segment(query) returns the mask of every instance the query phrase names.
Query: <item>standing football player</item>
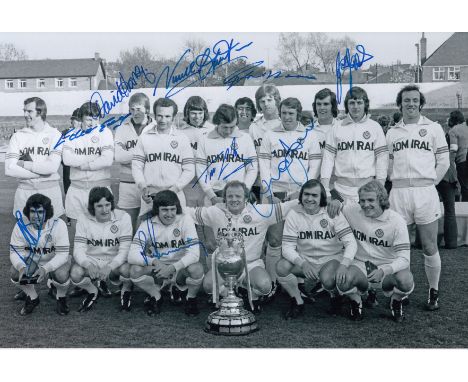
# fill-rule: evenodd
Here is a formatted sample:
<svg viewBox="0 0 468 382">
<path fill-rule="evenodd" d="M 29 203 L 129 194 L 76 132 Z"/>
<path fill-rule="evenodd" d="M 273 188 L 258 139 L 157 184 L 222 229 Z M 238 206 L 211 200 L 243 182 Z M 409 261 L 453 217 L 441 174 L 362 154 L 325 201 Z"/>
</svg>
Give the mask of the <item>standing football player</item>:
<svg viewBox="0 0 468 382">
<path fill-rule="evenodd" d="M 186 205 L 185 196 L 183 190 L 195 176 L 195 161 L 193 157 L 193 151 L 186 135 L 176 129 L 173 123 L 178 111 L 177 105 L 173 100 L 166 98 L 159 98 L 152 106 L 156 121 L 148 126 L 138 140 L 132 162 L 132 173 L 141 195 L 142 201 L 140 212 L 140 216 L 144 215 L 152 210 L 152 196 L 161 190 L 170 189 L 176 193 L 182 205 Z"/>
<path fill-rule="evenodd" d="M 141 204 L 141 199 L 140 192 L 132 176 L 132 161 L 138 139 L 146 126 L 153 122 L 150 115 L 150 101 L 146 94 L 142 93 L 134 93 L 129 100 L 129 111 L 131 115 L 129 119 L 116 130 L 115 137 L 115 161 L 120 164 L 119 200 L 117 205 L 129 214 L 132 220 L 133 234 L 136 230 L 137 226 L 137 221 Z"/>
<path fill-rule="evenodd" d="M 66 223 L 62 220 L 54 217 L 51 199 L 41 194 L 33 194 L 27 200 L 23 209 L 23 215 L 18 217 L 16 224 L 11 235 L 10 246 L 10 260 L 12 264 L 10 273 L 12 282 L 24 292 L 25 303 L 19 314 L 23 316 L 32 313 L 35 307 L 39 304 L 40 300 L 34 285 L 50 277 L 52 286 L 49 293 L 56 297 L 56 312 L 60 315 L 65 315 L 69 313 L 66 299 L 66 295 L 70 281 L 69 276 L 71 263 L 69 253 L 69 241 Z"/>
<path fill-rule="evenodd" d="M 185 308 L 185 314 L 192 316 L 198 315 L 197 295 L 203 281 L 204 272 L 203 267 L 199 260 L 198 239 L 194 222 L 188 214 L 184 214 L 177 194 L 170 190 L 165 190 L 157 193 L 153 199 L 152 217 L 148 216 L 140 225 L 132 242 L 128 259 L 131 265 L 130 272 L 132 282 L 149 295 L 144 302 L 144 310 L 150 317 L 160 313 L 163 300 L 161 294 L 161 289 L 168 285 L 171 291 L 171 298 L 173 303 L 178 304 L 182 303 L 182 291 L 187 291 L 187 298 Z"/>
<path fill-rule="evenodd" d="M 108 298 L 111 294 L 107 286 L 108 279 L 114 285 L 122 284 L 120 310 L 131 310 L 131 284 L 127 259 L 132 238 L 131 217 L 124 211 L 115 209 L 114 196 L 107 187 L 95 187 L 89 192 L 88 207 L 89 214 L 80 216 L 77 226 L 73 254 L 75 262 L 71 269 L 70 276 L 73 284 L 89 292 L 81 304 L 78 311 L 82 312 L 90 310 L 94 305 L 98 297 L 98 292 Z"/>
<path fill-rule="evenodd" d="M 24 206 L 28 198 L 35 193 L 47 194 L 51 199 L 54 210 L 55 218 L 63 215 L 65 211 L 63 206 L 62 195 L 59 183 L 60 178 L 58 171 L 61 161 L 63 145 L 56 146 L 60 139 L 61 133 L 46 122 L 47 110 L 46 104 L 40 97 L 34 97 L 24 100 L 24 116 L 26 123 L 26 127 L 13 134 L 8 146 L 5 159 L 5 175 L 19 179 L 18 187 L 15 192 L 13 210 L 14 217 Z"/>
<path fill-rule="evenodd" d="M 424 257 L 425 270 L 429 285 L 429 294 L 426 307 L 430 311 L 439 309 L 439 281 L 441 270 L 441 261 L 437 245 L 438 221 L 441 214 L 439 199 L 435 186 L 441 181 L 449 167 L 449 152 L 443 129 L 440 125 L 421 115 L 421 111 L 425 103 L 425 98 L 416 85 L 407 85 L 399 91 L 396 100 L 397 105 L 402 113 L 402 120 L 389 130 L 386 137 L 390 156 L 389 174 L 392 185 L 390 196 L 391 207 L 405 218 L 407 226 L 415 223 L 420 236 Z"/>
<path fill-rule="evenodd" d="M 347 92 L 344 103 L 347 116 L 338 124 L 332 126 L 326 138 L 326 144 L 321 169 L 321 181 L 330 197 L 330 179 L 333 171 L 336 177 L 334 185 L 334 198 L 341 200 L 358 202 L 358 188 L 374 178 L 384 183 L 387 176 L 388 162 L 388 151 L 384 134 L 380 125 L 369 118 L 369 99 L 365 90 L 359 87 L 353 87 Z"/>
<path fill-rule="evenodd" d="M 238 129 L 242 132 L 249 133 L 250 127 L 256 117 L 257 111 L 253 102 L 249 97 L 242 97 L 237 99 L 234 105 L 236 111 L 238 124 L 237 122 Z"/>
</svg>

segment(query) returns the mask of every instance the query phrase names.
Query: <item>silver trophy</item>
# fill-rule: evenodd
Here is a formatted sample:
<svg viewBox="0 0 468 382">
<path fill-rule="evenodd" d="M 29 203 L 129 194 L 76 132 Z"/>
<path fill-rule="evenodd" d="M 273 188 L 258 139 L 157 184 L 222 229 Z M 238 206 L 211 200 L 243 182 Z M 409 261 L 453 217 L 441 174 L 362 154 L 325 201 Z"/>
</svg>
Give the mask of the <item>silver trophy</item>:
<svg viewBox="0 0 468 382">
<path fill-rule="evenodd" d="M 217 249 L 213 254 L 212 262 L 213 278 L 213 284 L 215 289 L 217 284 L 218 274 L 224 279 L 224 284 L 228 292 L 226 297 L 222 298 L 219 309 L 208 316 L 205 327 L 205 331 L 211 333 L 220 335 L 233 336 L 246 335 L 259 329 L 254 314 L 248 311 L 243 308 L 244 304 L 242 299 L 236 296 L 235 291 L 237 280 L 245 270 L 250 296 L 250 285 L 246 263 L 243 235 L 232 229 L 232 223 L 229 217 L 226 233 L 219 231 L 217 239 Z M 213 293 L 213 299 L 217 302 L 217 293 Z"/>
</svg>

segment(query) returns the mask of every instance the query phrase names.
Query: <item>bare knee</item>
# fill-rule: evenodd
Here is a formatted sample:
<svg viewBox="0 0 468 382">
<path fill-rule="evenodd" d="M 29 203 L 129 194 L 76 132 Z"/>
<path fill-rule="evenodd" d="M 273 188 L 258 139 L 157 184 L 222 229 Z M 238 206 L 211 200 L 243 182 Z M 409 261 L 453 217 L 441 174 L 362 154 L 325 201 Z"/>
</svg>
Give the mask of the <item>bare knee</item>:
<svg viewBox="0 0 468 382">
<path fill-rule="evenodd" d="M 437 244 L 436 240 L 425 240 L 422 244 L 423 252 L 428 255 L 434 255 L 438 250 Z"/>
<path fill-rule="evenodd" d="M 276 271 L 278 276 L 283 277 L 287 276 L 290 273 L 293 266 L 293 264 L 287 260 L 283 258 L 279 260 L 276 265 Z"/>
<path fill-rule="evenodd" d="M 144 267 L 137 265 L 131 265 L 129 269 L 129 275 L 131 279 L 135 279 L 139 278 L 145 274 L 144 269 Z"/>
<path fill-rule="evenodd" d="M 336 285 L 335 278 L 336 271 L 338 263 L 338 262 L 331 261 L 323 266 L 320 272 L 320 280 L 322 283 L 325 289 L 330 290 L 334 289 L 335 285 Z"/>
<path fill-rule="evenodd" d="M 70 264 L 68 263 L 58 268 L 58 269 L 54 271 L 52 276 L 53 280 L 61 284 L 67 282 L 70 276 Z"/>
<path fill-rule="evenodd" d="M 396 286 L 398 289 L 405 292 L 411 290 L 414 284 L 414 281 L 412 273 L 408 270 L 403 270 L 405 271 L 401 271 L 396 274 L 395 273 Z"/>
<path fill-rule="evenodd" d="M 83 268 L 77 264 L 74 264 L 71 269 L 70 272 L 70 276 L 71 280 L 75 283 L 81 282 L 83 280 L 85 273 L 85 272 L 84 268 Z"/>
<path fill-rule="evenodd" d="M 125 278 L 129 278 L 130 276 L 130 264 L 126 263 L 125 263 L 119 267 L 119 271 L 120 275 L 124 277 Z"/>
<path fill-rule="evenodd" d="M 254 289 L 264 295 L 268 294 L 271 290 L 272 286 L 272 282 L 268 274 L 263 268 L 259 268 L 258 270 L 252 270 L 251 275 L 251 281 Z"/>
<path fill-rule="evenodd" d="M 203 267 L 200 263 L 196 262 L 198 263 L 191 264 L 187 269 L 188 272 L 190 277 L 196 280 L 200 279 L 203 277 L 204 273 Z"/>
</svg>

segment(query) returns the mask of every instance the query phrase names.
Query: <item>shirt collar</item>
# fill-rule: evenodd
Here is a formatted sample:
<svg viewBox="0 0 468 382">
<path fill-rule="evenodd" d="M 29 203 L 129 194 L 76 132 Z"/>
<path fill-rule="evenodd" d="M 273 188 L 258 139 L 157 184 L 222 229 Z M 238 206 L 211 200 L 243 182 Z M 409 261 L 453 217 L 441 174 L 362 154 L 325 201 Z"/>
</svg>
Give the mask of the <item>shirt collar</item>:
<svg viewBox="0 0 468 382">
<path fill-rule="evenodd" d="M 208 138 L 213 139 L 226 139 L 218 133 L 216 126 L 214 129 L 210 131 L 207 135 Z M 225 138 L 238 138 L 242 137 L 242 132 L 238 129 L 237 125 L 233 130 L 233 132 L 227 137 Z"/>
<path fill-rule="evenodd" d="M 157 129 L 157 125 L 156 121 L 153 121 L 153 122 L 147 125 L 143 130 L 145 132 L 153 134 L 157 134 L 162 135 Z M 174 124 L 172 124 L 169 130 L 168 136 L 169 135 L 175 135 L 175 128 Z"/>
<path fill-rule="evenodd" d="M 298 213 L 300 213 L 306 215 L 311 215 L 307 213 L 303 205 L 302 204 L 298 204 L 298 205 L 293 207 L 294 210 Z M 321 207 L 317 213 L 310 216 L 312 216 L 321 215 L 326 213 L 326 207 Z"/>
<path fill-rule="evenodd" d="M 348 125 L 354 123 L 362 123 L 366 122 L 369 118 L 370 116 L 369 114 L 365 114 L 361 120 L 357 122 L 354 121 L 348 113 L 345 118 L 341 121 L 342 126 Z"/>
<path fill-rule="evenodd" d="M 433 121 L 422 115 L 421 115 L 416 125 L 429 125 L 435 122 L 433 122 Z M 404 127 L 409 126 L 404 123 L 403 118 L 394 126 L 397 127 Z M 410 123 L 409 125 L 411 125 Z"/>
<path fill-rule="evenodd" d="M 114 209 L 114 211 L 111 212 L 111 217 L 110 222 L 114 223 L 114 222 L 118 220 Z M 94 221 L 98 223 L 102 223 L 100 222 L 98 222 L 95 216 L 93 216 L 90 214 L 88 214 L 89 218 Z M 104 222 L 104 224 L 107 223 L 109 222 Z"/>
<path fill-rule="evenodd" d="M 288 131 L 284 128 L 282 123 L 272 128 L 272 131 L 279 132 L 286 132 Z M 302 123 L 298 121 L 298 124 L 295 130 L 291 130 L 294 131 L 304 132 L 306 128 Z"/>
<path fill-rule="evenodd" d="M 375 220 L 381 221 L 384 222 L 389 220 L 390 216 L 390 210 L 388 209 L 386 209 L 380 216 L 375 218 Z"/>
</svg>

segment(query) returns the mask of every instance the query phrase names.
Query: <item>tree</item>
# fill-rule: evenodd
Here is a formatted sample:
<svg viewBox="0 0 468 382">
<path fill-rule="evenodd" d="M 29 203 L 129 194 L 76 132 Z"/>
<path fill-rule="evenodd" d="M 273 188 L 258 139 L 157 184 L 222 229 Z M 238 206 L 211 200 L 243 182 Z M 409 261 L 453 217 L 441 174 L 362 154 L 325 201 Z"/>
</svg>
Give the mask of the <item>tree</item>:
<svg viewBox="0 0 468 382">
<path fill-rule="evenodd" d="M 190 50 L 185 57 L 190 61 L 195 61 L 195 59 L 200 53 L 204 52 L 207 47 L 207 43 L 203 40 L 199 38 L 189 38 L 185 40 L 184 40 L 182 48 L 182 53 L 186 51 L 186 49 L 190 49 Z"/>
<path fill-rule="evenodd" d="M 0 61 L 14 61 L 27 60 L 28 58 L 24 50 L 20 49 L 18 49 L 11 43 L 0 43 Z"/>
<path fill-rule="evenodd" d="M 278 42 L 279 58 L 279 65 L 290 71 L 296 71 L 303 74 L 308 68 L 316 65 L 315 63 L 311 46 L 306 37 L 299 33 L 280 33 Z"/>
<path fill-rule="evenodd" d="M 143 46 L 144 47 L 134 47 L 131 51 L 129 50 L 121 51 L 117 60 L 116 66 L 118 71 L 122 74 L 124 78 L 128 78 L 136 66 L 142 66 L 146 69 L 152 70 L 155 65 L 155 59 L 151 52 Z M 151 87 L 151 84 L 148 83 L 143 75 L 139 80 L 139 81 L 135 88 Z"/>
<path fill-rule="evenodd" d="M 319 61 L 321 69 L 327 72 L 335 73 L 336 65 L 336 58 L 339 51 L 342 57 L 346 53 L 346 49 L 349 49 L 351 54 L 353 54 L 356 44 L 356 42 L 347 36 L 339 39 L 331 39 L 324 33 L 309 33 L 307 40 L 310 45 L 314 55 Z"/>
</svg>

